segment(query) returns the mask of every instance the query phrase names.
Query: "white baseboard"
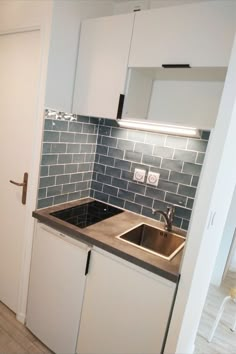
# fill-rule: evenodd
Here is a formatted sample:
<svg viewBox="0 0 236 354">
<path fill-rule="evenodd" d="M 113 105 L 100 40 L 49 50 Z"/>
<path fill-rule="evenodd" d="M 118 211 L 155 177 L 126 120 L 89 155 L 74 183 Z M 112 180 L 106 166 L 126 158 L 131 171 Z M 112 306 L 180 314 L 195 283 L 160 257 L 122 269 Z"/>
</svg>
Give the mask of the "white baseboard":
<svg viewBox="0 0 236 354">
<path fill-rule="evenodd" d="M 23 324 L 25 324 L 26 319 L 26 315 L 22 313 L 18 313 L 17 315 L 16 313 L 16 319 Z"/>
</svg>

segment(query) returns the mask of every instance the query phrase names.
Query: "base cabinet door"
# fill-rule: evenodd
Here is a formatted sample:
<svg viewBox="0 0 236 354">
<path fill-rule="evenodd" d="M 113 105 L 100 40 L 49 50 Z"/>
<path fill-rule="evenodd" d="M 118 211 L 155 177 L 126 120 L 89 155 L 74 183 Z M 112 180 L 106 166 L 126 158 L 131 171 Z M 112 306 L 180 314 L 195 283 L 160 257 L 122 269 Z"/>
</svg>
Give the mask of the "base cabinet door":
<svg viewBox="0 0 236 354">
<path fill-rule="evenodd" d="M 96 250 L 91 253 L 90 263 L 87 278 L 77 349 L 77 354 L 132 354 L 142 354 L 161 353 L 165 333 L 171 306 L 174 296 L 175 288 L 176 284 L 131 264 L 117 257 L 100 250 Z"/>
<path fill-rule="evenodd" d="M 38 224 L 35 232 L 32 257 L 29 290 L 26 322 L 26 326 L 47 346 L 55 353 L 75 353 L 85 283 L 86 278 L 85 273 L 86 264 L 89 247 L 62 234 L 42 224 Z"/>
</svg>

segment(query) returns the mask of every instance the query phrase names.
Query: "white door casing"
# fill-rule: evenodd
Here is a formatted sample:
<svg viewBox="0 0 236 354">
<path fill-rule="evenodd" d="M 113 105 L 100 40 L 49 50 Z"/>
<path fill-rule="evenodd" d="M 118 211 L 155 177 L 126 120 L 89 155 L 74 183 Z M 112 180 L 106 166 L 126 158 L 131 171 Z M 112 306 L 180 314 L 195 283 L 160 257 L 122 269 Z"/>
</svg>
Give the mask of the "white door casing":
<svg viewBox="0 0 236 354">
<path fill-rule="evenodd" d="M 19 289 L 19 283 L 21 275 L 22 259 L 22 254 L 24 251 L 24 236 L 28 220 L 27 205 L 25 207 L 21 202 L 21 198 L 22 188 L 13 185 L 9 183 L 10 178 L 18 182 L 22 182 L 24 172 L 29 172 L 29 186 L 32 182 L 30 171 L 33 157 L 39 86 L 40 60 L 40 30 L 33 30 L 28 31 L 7 33 L 0 36 L 0 72 L 1 84 L 0 105 L 1 109 L 0 126 L 0 139 L 1 153 L 0 157 L 1 171 L 1 175 L 0 179 L 1 185 L 1 207 L 0 220 L 1 224 L 0 245 L 0 300 L 15 312 L 17 312 Z"/>
</svg>

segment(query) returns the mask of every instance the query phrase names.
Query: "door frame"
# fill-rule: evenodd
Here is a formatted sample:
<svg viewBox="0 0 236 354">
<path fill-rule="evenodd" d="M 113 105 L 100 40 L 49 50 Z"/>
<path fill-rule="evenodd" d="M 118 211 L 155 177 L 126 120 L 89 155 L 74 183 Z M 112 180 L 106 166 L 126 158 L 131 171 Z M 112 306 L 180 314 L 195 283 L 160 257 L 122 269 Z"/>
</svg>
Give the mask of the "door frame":
<svg viewBox="0 0 236 354">
<path fill-rule="evenodd" d="M 49 16 L 47 21 L 41 21 L 45 23 L 39 25 L 23 27 L 18 27 L 5 30 L 6 31 L 0 29 L 0 36 L 4 35 L 28 32 L 39 31 L 40 38 L 39 45 L 40 58 L 39 61 L 39 80 L 37 90 L 37 100 L 35 106 L 35 113 L 34 120 L 35 124 L 34 131 L 34 136 L 32 150 L 32 156 L 29 169 L 30 182 L 28 186 L 27 195 L 27 202 L 25 206 L 25 220 L 23 239 L 23 245 L 22 250 L 20 276 L 19 283 L 18 300 L 16 317 L 20 322 L 25 323 L 26 315 L 27 300 L 29 279 L 32 247 L 34 227 L 34 220 L 32 216 L 32 211 L 36 209 L 40 166 L 41 150 L 41 144 L 43 131 L 44 117 L 44 106 L 46 87 L 48 56 L 49 51 L 51 22 Z"/>
</svg>

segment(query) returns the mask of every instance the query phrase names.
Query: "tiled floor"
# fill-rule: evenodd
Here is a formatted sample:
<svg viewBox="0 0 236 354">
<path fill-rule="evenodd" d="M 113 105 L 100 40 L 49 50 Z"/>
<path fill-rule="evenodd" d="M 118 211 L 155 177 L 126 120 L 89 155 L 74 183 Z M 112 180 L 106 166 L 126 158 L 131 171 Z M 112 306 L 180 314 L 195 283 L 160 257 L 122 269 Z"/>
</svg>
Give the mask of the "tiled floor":
<svg viewBox="0 0 236 354">
<path fill-rule="evenodd" d="M 15 319 L 15 314 L 11 311 L 4 305 L 0 301 L 0 354 L 33 354 L 52 353 L 49 349 L 44 346 L 28 329 Z"/>
<path fill-rule="evenodd" d="M 216 316 L 216 314 L 224 297 L 229 294 L 229 289 L 236 286 L 236 273 L 229 272 L 222 286 L 218 288 L 214 286 L 210 286 L 207 298 L 201 319 L 195 344 L 195 354 L 236 354 L 236 331 L 232 332 L 230 329 L 235 320 L 236 316 L 236 303 L 230 302 L 225 308 L 224 312 L 211 343 L 208 343 L 207 339 L 209 335 L 211 329 Z"/>
</svg>

